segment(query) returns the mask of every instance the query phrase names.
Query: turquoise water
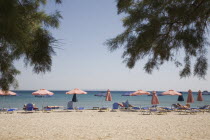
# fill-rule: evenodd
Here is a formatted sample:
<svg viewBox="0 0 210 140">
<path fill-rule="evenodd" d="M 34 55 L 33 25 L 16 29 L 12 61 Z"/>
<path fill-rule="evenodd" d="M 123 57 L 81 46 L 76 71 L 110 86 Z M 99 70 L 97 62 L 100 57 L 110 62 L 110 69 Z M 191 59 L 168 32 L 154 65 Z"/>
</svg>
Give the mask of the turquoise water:
<svg viewBox="0 0 210 140">
<path fill-rule="evenodd" d="M 51 91 L 55 94 L 51 97 L 47 97 L 43 98 L 35 97 L 31 93 L 35 91 L 14 91 L 19 95 L 17 96 L 0 96 L 0 108 L 15 108 L 22 109 L 23 105 L 28 103 L 32 103 L 36 104 L 36 106 L 40 108 L 43 106 L 62 106 L 66 107 L 67 106 L 67 102 L 71 100 L 72 99 L 72 95 L 68 95 L 64 94 L 68 91 Z M 120 96 L 124 93 L 130 92 L 132 91 L 111 91 L 112 97 L 113 100 L 109 102 L 105 101 L 105 97 L 101 97 L 95 96 L 94 95 L 98 93 L 107 92 L 105 91 L 87 91 L 88 94 L 84 95 L 77 95 L 78 102 L 74 104 L 77 106 L 84 107 L 86 108 L 84 109 L 90 109 L 93 107 L 109 107 L 111 108 L 113 103 L 116 102 L 124 102 L 128 99 L 129 103 L 135 106 L 151 106 L 151 100 L 152 96 L 143 95 L 139 96 Z M 177 96 L 158 96 L 160 102 L 159 106 L 170 107 L 174 103 L 178 103 L 177 98 L 179 97 Z M 203 95 L 204 100 L 205 101 L 201 102 L 196 101 L 197 97 L 197 92 L 193 92 L 193 95 L 195 102 L 191 104 L 191 107 L 195 107 L 200 106 L 207 104 L 210 104 L 210 95 Z M 187 94 L 187 92 L 183 92 L 183 94 L 185 101 L 180 103 L 182 104 L 186 104 Z M 156 92 L 159 93 L 161 92 Z"/>
</svg>

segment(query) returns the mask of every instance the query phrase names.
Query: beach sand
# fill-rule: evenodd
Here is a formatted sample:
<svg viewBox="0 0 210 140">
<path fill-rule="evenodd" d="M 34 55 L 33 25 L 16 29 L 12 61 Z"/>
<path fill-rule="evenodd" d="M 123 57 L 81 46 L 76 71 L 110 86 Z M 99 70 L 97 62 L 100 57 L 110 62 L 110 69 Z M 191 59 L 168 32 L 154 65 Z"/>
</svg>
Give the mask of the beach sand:
<svg viewBox="0 0 210 140">
<path fill-rule="evenodd" d="M 150 140 L 177 140 L 181 139 L 188 140 L 193 140 L 210 139 L 210 113 L 200 113 L 196 115 L 180 115 L 176 112 L 165 115 L 143 115 L 139 112 L 100 112 L 93 110 L 86 110 L 82 112 L 61 112 L 41 113 L 43 112 L 35 113 L 26 113 L 0 114 L 0 123 L 1 127 L 0 136 L 0 140 L 69 140 L 135 140 L 139 139 Z"/>
</svg>

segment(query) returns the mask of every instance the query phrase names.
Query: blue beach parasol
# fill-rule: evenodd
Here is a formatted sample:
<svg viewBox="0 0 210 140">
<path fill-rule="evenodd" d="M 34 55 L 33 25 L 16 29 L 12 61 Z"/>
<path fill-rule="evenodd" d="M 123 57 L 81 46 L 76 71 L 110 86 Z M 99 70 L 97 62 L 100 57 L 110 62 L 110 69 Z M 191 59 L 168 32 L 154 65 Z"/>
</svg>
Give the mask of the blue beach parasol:
<svg viewBox="0 0 210 140">
<path fill-rule="evenodd" d="M 184 101 L 184 99 L 183 95 L 179 95 L 178 97 L 178 101 Z M 180 92 L 181 94 L 183 93 L 181 92 Z"/>
<path fill-rule="evenodd" d="M 77 94 L 73 94 L 72 102 L 78 102 L 76 95 Z"/>
</svg>

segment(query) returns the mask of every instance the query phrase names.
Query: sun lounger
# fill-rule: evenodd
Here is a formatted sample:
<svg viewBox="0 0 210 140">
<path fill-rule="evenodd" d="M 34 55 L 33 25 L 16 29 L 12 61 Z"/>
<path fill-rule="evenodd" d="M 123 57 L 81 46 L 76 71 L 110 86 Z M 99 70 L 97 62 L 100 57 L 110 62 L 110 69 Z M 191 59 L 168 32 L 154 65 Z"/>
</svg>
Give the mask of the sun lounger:
<svg viewBox="0 0 210 140">
<path fill-rule="evenodd" d="M 26 111 L 33 111 L 33 104 L 27 104 L 25 110 Z"/>
<path fill-rule="evenodd" d="M 142 108 L 138 107 L 132 107 L 132 109 L 136 110 L 140 110 Z"/>
<path fill-rule="evenodd" d="M 151 112 L 149 113 L 153 114 L 157 114 L 158 112 L 159 111 L 155 108 L 156 109 L 153 108 L 148 110 Z"/>
<path fill-rule="evenodd" d="M 74 111 L 75 109 L 71 107 L 63 109 L 66 111 Z"/>
<path fill-rule="evenodd" d="M 188 108 L 180 108 L 175 111 L 178 112 L 181 116 L 181 114 L 184 115 L 190 114 L 194 114 L 194 115 L 200 112 L 198 109 Z"/>
<path fill-rule="evenodd" d="M 190 111 L 187 111 L 191 114 L 196 114 L 202 111 L 196 109 L 192 109 L 191 107 Z"/>
<path fill-rule="evenodd" d="M 176 104 L 172 104 L 172 109 L 180 114 L 188 114 L 193 113 L 196 111 L 192 111 L 190 110 L 192 109 L 187 106 L 183 106 L 179 104 L 180 105 Z"/>
<path fill-rule="evenodd" d="M 51 108 L 44 108 L 42 111 L 45 113 L 49 113 L 54 110 Z"/>
<path fill-rule="evenodd" d="M 72 107 L 68 108 L 66 109 L 68 110 L 74 110 L 74 108 L 70 108 Z"/>
<path fill-rule="evenodd" d="M 35 107 L 35 105 L 31 103 L 27 103 L 29 104 L 24 105 L 23 110 L 27 112 L 38 111 L 40 109 L 37 107 Z"/>
<path fill-rule="evenodd" d="M 143 115 L 150 115 L 151 113 L 150 109 L 148 108 L 150 107 L 142 107 L 140 111 L 142 114 Z"/>
<path fill-rule="evenodd" d="M 67 104 L 67 108 L 74 108 L 73 105 L 73 101 L 69 101 Z"/>
<path fill-rule="evenodd" d="M 166 112 L 170 112 L 169 111 L 162 108 L 158 108 L 157 115 L 163 115 L 168 113 Z"/>
<path fill-rule="evenodd" d="M 194 108 L 191 109 L 198 110 L 203 113 L 208 112 L 210 112 L 210 105 L 205 105 L 200 107 Z"/>
<path fill-rule="evenodd" d="M 2 109 L 0 109 L 0 113 L 4 112 L 4 110 Z"/>
<path fill-rule="evenodd" d="M 67 108 L 64 108 L 64 110 L 69 111 L 74 111 L 75 110 L 73 106 L 73 101 L 69 101 L 67 104 Z"/>
<path fill-rule="evenodd" d="M 0 109 L 0 113 L 5 113 L 10 114 L 15 113 L 13 112 L 19 109 L 15 108 L 2 108 L 4 109 Z"/>
<path fill-rule="evenodd" d="M 77 112 L 82 112 L 84 109 L 84 107 L 79 107 L 77 108 L 76 109 Z"/>
<path fill-rule="evenodd" d="M 35 109 L 35 111 L 39 109 L 37 107 L 33 107 L 35 106 L 31 103 L 29 103 L 25 105 L 23 109 L 24 111 L 29 112 L 33 112 Z"/>
<path fill-rule="evenodd" d="M 14 113 L 15 110 L 16 112 L 17 108 L 11 108 L 6 110 L 7 114 L 11 114 Z"/>
<path fill-rule="evenodd" d="M 62 106 L 47 106 L 43 108 L 46 110 L 48 109 L 49 110 L 55 111 L 53 110 L 59 109 L 64 107 Z"/>
<path fill-rule="evenodd" d="M 132 106 L 131 111 L 137 112 L 141 110 L 141 108 L 139 107 L 133 107 Z"/>
<path fill-rule="evenodd" d="M 163 107 L 161 108 L 168 112 L 174 111 L 174 109 L 166 107 Z"/>
<path fill-rule="evenodd" d="M 118 103 L 118 105 L 121 107 L 119 109 L 122 111 L 132 111 L 132 107 L 135 107 L 133 105 L 129 104 L 128 99 L 126 102 L 122 102 L 122 104 Z"/>
<path fill-rule="evenodd" d="M 77 107 L 73 108 L 71 107 L 67 107 L 69 108 L 65 108 L 64 110 L 69 111 L 73 111 L 82 112 L 84 109 L 84 107 Z"/>
<path fill-rule="evenodd" d="M 112 108 L 112 112 L 116 112 L 119 108 L 119 104 L 118 103 L 114 103 Z"/>
<path fill-rule="evenodd" d="M 151 108 L 155 108 L 159 105 L 152 105 Z"/>
<path fill-rule="evenodd" d="M 162 115 L 167 114 L 167 111 L 161 108 L 150 108 L 150 112 L 151 114 Z"/>
<path fill-rule="evenodd" d="M 109 111 L 109 108 L 107 107 L 103 107 L 101 108 L 100 108 L 99 112 L 104 112 Z"/>
<path fill-rule="evenodd" d="M 101 108 L 99 107 L 93 107 L 93 110 L 99 110 Z"/>
<path fill-rule="evenodd" d="M 171 107 L 172 110 L 176 110 L 180 107 L 176 104 L 172 104 Z"/>
<path fill-rule="evenodd" d="M 124 108 L 127 109 L 129 106 L 130 105 L 125 102 L 122 102 Z"/>
<path fill-rule="evenodd" d="M 2 108 L 1 110 L 0 108 L 0 113 L 5 113 L 8 108 Z"/>
</svg>

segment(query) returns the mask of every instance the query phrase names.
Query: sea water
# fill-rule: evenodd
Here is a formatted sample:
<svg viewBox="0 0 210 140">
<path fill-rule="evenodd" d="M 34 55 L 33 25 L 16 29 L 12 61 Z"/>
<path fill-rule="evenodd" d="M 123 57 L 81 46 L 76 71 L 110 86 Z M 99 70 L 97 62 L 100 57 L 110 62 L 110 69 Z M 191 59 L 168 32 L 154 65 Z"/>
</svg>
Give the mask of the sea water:
<svg viewBox="0 0 210 140">
<path fill-rule="evenodd" d="M 70 95 L 64 94 L 68 91 L 50 91 L 54 93 L 54 95 L 50 97 L 36 97 L 32 95 L 32 89 L 31 91 L 27 90 L 27 91 L 21 90 L 17 91 L 13 91 L 19 95 L 15 96 L 0 96 L 0 108 L 15 108 L 22 109 L 24 104 L 31 103 L 35 104 L 39 109 L 43 106 L 60 106 L 67 107 L 67 103 L 72 100 L 72 95 Z M 89 94 L 81 95 L 77 95 L 78 102 L 74 103 L 74 106 L 83 107 L 86 109 L 91 109 L 94 107 L 109 107 L 111 108 L 113 103 L 116 102 L 120 103 L 125 102 L 127 99 L 131 105 L 136 106 L 142 107 L 151 106 L 151 100 L 152 96 L 145 95 L 135 96 L 122 96 L 122 94 L 130 92 L 135 92 L 133 91 L 111 91 L 112 99 L 112 101 L 105 101 L 105 97 L 93 96 L 96 94 L 100 93 L 104 93 L 107 91 L 85 91 Z M 171 107 L 172 104 L 177 103 L 178 96 L 173 96 L 168 95 L 164 96 L 158 96 L 160 104 L 157 106 L 167 107 Z M 210 95 L 203 95 L 204 101 L 200 102 L 196 101 L 197 97 L 197 92 L 193 92 L 193 95 L 195 102 L 191 104 L 191 107 L 204 106 L 202 105 L 210 104 Z M 180 102 L 179 103 L 183 105 L 187 104 L 186 103 L 187 97 L 188 92 L 183 92 L 183 96 L 185 100 L 186 101 Z M 156 92 L 161 94 L 161 91 Z"/>
</svg>

